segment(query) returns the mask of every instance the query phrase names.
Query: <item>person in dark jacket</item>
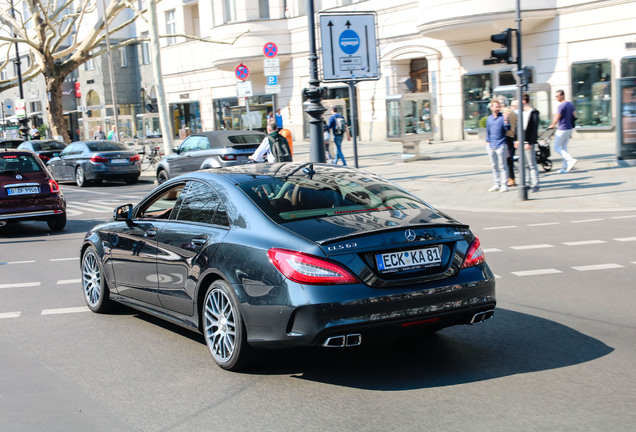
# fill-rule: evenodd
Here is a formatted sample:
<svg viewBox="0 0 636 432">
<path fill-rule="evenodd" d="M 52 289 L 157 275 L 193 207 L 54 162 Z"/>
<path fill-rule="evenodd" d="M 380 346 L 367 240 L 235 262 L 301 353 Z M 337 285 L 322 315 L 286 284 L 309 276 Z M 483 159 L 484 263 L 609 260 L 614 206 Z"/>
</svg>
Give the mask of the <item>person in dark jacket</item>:
<svg viewBox="0 0 636 432">
<path fill-rule="evenodd" d="M 524 160 L 530 174 L 530 185 L 532 192 L 537 192 L 539 189 L 539 180 L 538 169 L 536 159 L 536 146 L 538 142 L 539 111 L 534 108 L 530 105 L 529 94 L 523 94 L 523 118 L 520 120 L 523 121 L 525 142 L 524 143 Z M 519 142 L 515 141 L 515 147 L 519 148 Z"/>
</svg>

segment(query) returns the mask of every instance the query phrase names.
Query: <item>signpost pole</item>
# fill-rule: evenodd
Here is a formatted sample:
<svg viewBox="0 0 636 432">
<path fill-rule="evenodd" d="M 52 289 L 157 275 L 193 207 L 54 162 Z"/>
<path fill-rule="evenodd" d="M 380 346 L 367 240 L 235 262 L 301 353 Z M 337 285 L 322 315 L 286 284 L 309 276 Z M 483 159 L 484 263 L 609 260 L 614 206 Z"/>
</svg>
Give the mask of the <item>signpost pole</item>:
<svg viewBox="0 0 636 432">
<path fill-rule="evenodd" d="M 354 164 L 355 168 L 359 168 L 358 162 L 357 141 L 357 127 L 356 123 L 357 113 L 356 86 L 356 81 L 352 80 L 348 81 L 350 101 L 350 119 L 351 133 L 353 142 L 354 160 Z"/>
</svg>

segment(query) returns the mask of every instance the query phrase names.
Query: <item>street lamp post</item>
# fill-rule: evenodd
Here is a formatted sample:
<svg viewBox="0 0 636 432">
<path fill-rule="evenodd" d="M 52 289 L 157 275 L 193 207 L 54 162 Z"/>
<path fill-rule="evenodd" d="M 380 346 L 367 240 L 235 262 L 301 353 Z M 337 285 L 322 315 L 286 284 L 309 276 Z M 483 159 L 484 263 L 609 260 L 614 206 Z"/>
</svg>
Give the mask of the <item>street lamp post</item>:
<svg viewBox="0 0 636 432">
<path fill-rule="evenodd" d="M 113 105 L 113 110 L 116 129 L 117 134 L 114 139 L 118 142 L 119 138 L 118 108 L 117 100 L 115 79 L 113 69 L 112 53 L 111 52 L 110 39 L 108 23 L 108 17 L 106 13 L 106 7 L 105 0 L 102 0 L 102 5 L 104 10 L 103 15 L 104 13 L 105 34 L 106 38 L 107 49 L 109 68 L 109 74 L 111 82 L 110 84 L 111 90 L 111 97 Z"/>
<path fill-rule="evenodd" d="M 323 89 L 319 87 L 318 70 L 315 35 L 315 26 L 314 5 L 313 0 L 307 0 L 307 8 L 309 35 L 309 58 L 310 74 L 309 87 L 304 89 L 303 92 L 307 100 L 305 103 L 305 111 L 310 117 L 310 127 L 309 131 L 310 135 L 310 161 L 322 163 L 326 162 L 322 124 L 322 115 L 326 110 L 321 103 Z"/>
</svg>

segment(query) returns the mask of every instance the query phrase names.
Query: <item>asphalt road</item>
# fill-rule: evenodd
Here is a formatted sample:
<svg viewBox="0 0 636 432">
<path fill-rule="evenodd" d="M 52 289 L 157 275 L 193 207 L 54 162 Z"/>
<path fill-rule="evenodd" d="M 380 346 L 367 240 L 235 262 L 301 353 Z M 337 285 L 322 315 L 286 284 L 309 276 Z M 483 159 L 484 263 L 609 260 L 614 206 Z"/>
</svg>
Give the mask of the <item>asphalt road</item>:
<svg viewBox="0 0 636 432">
<path fill-rule="evenodd" d="M 564 213 L 495 213 L 452 211 L 452 215 L 469 224 L 482 241 L 488 262 L 497 276 L 498 307 L 494 318 L 480 325 L 456 327 L 419 339 L 380 343 L 349 350 L 310 349 L 277 351 L 264 356 L 259 366 L 245 373 L 229 373 L 215 366 L 201 336 L 124 307 L 113 315 L 97 315 L 86 310 L 81 292 L 78 251 L 85 232 L 97 222 L 110 218 L 115 205 L 136 201 L 152 188 L 151 182 L 131 186 L 108 184 L 82 190 L 70 185 L 62 186 L 69 202 L 70 220 L 64 233 L 51 234 L 44 223 L 26 223 L 0 228 L 0 430 L 5 431 L 320 431 L 413 431 L 432 430 L 455 431 L 633 431 L 636 420 L 633 404 L 636 399 L 636 328 L 634 278 L 636 267 L 635 212 Z"/>
</svg>

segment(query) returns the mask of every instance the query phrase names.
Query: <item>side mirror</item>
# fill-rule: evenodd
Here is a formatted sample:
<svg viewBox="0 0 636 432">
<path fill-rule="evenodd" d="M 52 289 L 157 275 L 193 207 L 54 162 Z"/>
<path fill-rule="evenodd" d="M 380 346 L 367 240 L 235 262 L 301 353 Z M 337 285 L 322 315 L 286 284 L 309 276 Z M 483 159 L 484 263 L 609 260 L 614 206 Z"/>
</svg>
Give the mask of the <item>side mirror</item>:
<svg viewBox="0 0 636 432">
<path fill-rule="evenodd" d="M 126 221 L 127 224 L 132 223 L 132 216 L 133 204 L 126 204 L 116 208 L 114 212 L 114 221 Z"/>
<path fill-rule="evenodd" d="M 61 153 L 55 153 L 54 152 L 53 157 L 59 157 L 59 154 Z"/>
<path fill-rule="evenodd" d="M 180 152 L 180 148 L 178 147 L 173 147 L 172 151 L 174 152 L 172 153 L 179 154 Z"/>
</svg>

